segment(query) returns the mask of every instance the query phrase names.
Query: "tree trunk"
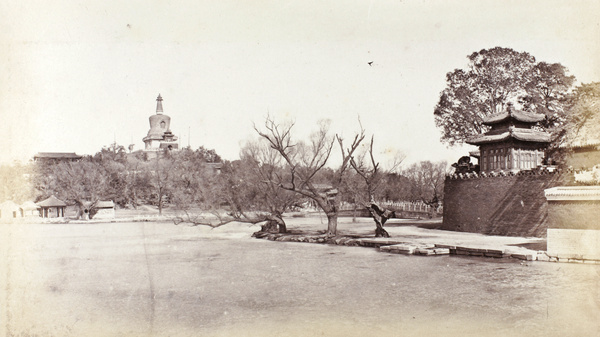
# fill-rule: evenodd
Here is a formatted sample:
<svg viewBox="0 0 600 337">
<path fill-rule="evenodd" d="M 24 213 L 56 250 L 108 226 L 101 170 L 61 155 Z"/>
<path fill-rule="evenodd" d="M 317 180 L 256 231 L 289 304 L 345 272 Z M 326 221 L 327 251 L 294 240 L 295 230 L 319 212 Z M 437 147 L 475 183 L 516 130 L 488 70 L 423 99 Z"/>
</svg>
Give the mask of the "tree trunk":
<svg viewBox="0 0 600 337">
<path fill-rule="evenodd" d="M 329 212 L 331 213 L 327 213 L 328 225 L 327 235 L 328 237 L 332 237 L 337 235 L 337 222 L 338 216 L 337 212 Z"/>
<path fill-rule="evenodd" d="M 375 237 L 390 237 L 389 233 L 383 228 L 384 225 L 387 220 L 392 217 L 395 216 L 395 212 L 387 210 L 380 208 L 377 204 L 373 203 L 370 206 L 366 207 L 369 211 L 376 224 Z"/>
<path fill-rule="evenodd" d="M 286 233 L 287 231 L 286 225 L 284 220 L 281 217 L 273 215 L 271 215 L 267 217 L 267 222 L 262 226 L 261 227 L 261 232 L 278 233 Z"/>
<path fill-rule="evenodd" d="M 282 221 L 278 222 L 279 228 L 279 233 L 285 233 L 287 232 L 287 228 L 285 223 L 282 219 L 280 220 Z"/>
<path fill-rule="evenodd" d="M 162 214 L 162 195 L 163 194 L 159 193 L 158 198 L 158 206 L 159 216 L 163 215 Z"/>
</svg>

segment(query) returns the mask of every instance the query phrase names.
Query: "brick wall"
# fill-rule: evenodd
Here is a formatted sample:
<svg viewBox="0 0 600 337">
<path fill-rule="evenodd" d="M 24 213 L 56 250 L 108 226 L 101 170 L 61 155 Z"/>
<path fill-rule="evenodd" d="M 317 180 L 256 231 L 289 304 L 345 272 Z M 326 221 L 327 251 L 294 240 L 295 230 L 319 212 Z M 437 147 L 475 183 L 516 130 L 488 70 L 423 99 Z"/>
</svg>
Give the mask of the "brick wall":
<svg viewBox="0 0 600 337">
<path fill-rule="evenodd" d="M 548 207 L 544 193 L 544 189 L 560 185 L 562 177 L 558 174 L 524 174 L 490 177 L 480 177 L 460 179 L 446 178 L 444 192 L 444 209 L 442 229 L 448 230 L 481 233 L 491 235 L 545 237 L 548 224 Z"/>
</svg>

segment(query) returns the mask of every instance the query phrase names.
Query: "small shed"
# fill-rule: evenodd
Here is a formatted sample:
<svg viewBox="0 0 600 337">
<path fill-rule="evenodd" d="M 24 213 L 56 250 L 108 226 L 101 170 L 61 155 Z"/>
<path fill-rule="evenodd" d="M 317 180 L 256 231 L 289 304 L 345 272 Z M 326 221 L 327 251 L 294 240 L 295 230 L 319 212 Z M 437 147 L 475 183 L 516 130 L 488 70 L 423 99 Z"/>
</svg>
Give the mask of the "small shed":
<svg viewBox="0 0 600 337">
<path fill-rule="evenodd" d="M 44 200 L 37 203 L 37 205 L 41 207 L 40 213 L 41 217 L 46 218 L 56 218 L 65 216 L 65 211 L 67 204 L 63 201 L 52 195 L 48 198 Z"/>
<path fill-rule="evenodd" d="M 31 201 L 25 201 L 19 208 L 21 217 L 29 218 L 30 217 L 40 217 L 40 213 L 41 207 Z"/>
<path fill-rule="evenodd" d="M 19 205 L 10 200 L 9 200 L 2 202 L 0 205 L 0 219 L 5 220 L 17 218 L 19 215 Z"/>
<path fill-rule="evenodd" d="M 115 206 L 114 201 L 110 200 L 108 201 L 97 201 L 93 207 L 93 212 L 92 209 L 92 202 L 85 202 L 84 204 L 83 217 L 86 219 L 92 218 L 95 219 L 115 219 Z"/>
</svg>

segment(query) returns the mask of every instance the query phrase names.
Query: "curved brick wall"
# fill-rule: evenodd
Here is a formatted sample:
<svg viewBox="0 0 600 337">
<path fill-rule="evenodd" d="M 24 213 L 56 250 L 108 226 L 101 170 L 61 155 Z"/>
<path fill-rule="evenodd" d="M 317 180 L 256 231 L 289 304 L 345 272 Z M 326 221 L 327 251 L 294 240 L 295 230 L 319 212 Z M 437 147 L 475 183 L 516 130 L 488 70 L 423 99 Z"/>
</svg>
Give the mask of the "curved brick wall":
<svg viewBox="0 0 600 337">
<path fill-rule="evenodd" d="M 444 195 L 444 212 L 442 229 L 457 231 L 473 232 L 491 235 L 546 237 L 548 207 L 544 193 L 545 189 L 564 184 L 564 179 L 561 174 L 551 173 L 524 174 L 488 177 L 475 177 L 465 178 L 447 177 L 445 182 Z"/>
</svg>

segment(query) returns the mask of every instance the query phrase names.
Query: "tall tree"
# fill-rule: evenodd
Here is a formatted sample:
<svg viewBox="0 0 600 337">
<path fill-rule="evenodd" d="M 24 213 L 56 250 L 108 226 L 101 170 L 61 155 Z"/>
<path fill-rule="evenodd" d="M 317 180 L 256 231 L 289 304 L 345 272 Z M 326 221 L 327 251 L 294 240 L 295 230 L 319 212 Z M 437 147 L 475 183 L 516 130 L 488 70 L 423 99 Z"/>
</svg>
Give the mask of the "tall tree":
<svg viewBox="0 0 600 337">
<path fill-rule="evenodd" d="M 389 234 L 383 227 L 388 219 L 396 215 L 394 212 L 385 209 L 379 205 L 375 199 L 376 192 L 380 190 L 383 184 L 386 174 L 393 172 L 401 163 L 404 157 L 397 157 L 392 166 L 386 170 L 383 170 L 375 159 L 373 150 L 374 136 L 372 136 L 368 150 L 355 158 L 351 156 L 350 163 L 359 177 L 361 177 L 364 184 L 362 198 L 358 197 L 357 199 L 362 201 L 363 205 L 370 213 L 376 225 L 375 237 L 389 237 Z"/>
<path fill-rule="evenodd" d="M 171 153 L 166 150 L 163 152 L 159 152 L 156 158 L 148 161 L 146 168 L 149 175 L 150 176 L 149 181 L 152 188 L 152 194 L 155 200 L 154 200 L 158 208 L 159 215 L 162 215 L 165 205 L 168 200 L 173 187 L 172 182 L 172 178 L 174 163 L 171 156 Z"/>
<path fill-rule="evenodd" d="M 446 75 L 447 86 L 442 92 L 434 111 L 436 124 L 442 131 L 441 140 L 449 145 L 459 144 L 471 137 L 485 132 L 488 128 L 481 123 L 485 116 L 502 112 L 508 103 L 512 103 L 521 109 L 546 114 L 546 120 L 539 126 L 553 130 L 564 124 L 565 116 L 566 96 L 574 81 L 574 76 L 567 75 L 567 69 L 558 63 L 550 64 L 543 62 L 536 63 L 535 57 L 526 52 L 518 52 L 509 48 L 496 47 L 475 52 L 468 56 L 469 64 L 466 70 L 457 69 Z"/>
<path fill-rule="evenodd" d="M 232 205 L 238 218 L 253 221 L 267 221 L 263 228 L 267 231 L 276 231 L 283 233 L 288 230 L 282 214 L 300 202 L 299 194 L 281 188 L 278 184 L 278 179 L 286 174 L 283 165 L 283 160 L 277 151 L 270 147 L 263 138 L 255 142 L 247 142 L 241 151 L 239 164 L 235 174 L 238 179 L 238 184 L 244 186 L 243 190 L 246 191 L 244 199 L 232 198 Z M 253 216 L 248 216 L 247 211 L 253 211 Z"/>
<path fill-rule="evenodd" d="M 311 199 L 323 210 L 328 220 L 327 235 L 328 237 L 337 235 L 337 221 L 341 197 L 339 191 L 352 156 L 365 137 L 364 130 L 355 135 L 349 147 L 345 147 L 343 138 L 338 135 L 334 137 L 329 135 L 329 123 L 321 122 L 319 130 L 312 134 L 309 142 L 294 142 L 291 133 L 294 123 L 282 126 L 276 123 L 267 116 L 264 126 L 266 130 L 262 131 L 255 127 L 258 134 L 268 141 L 269 145 L 281 156 L 286 164 L 288 173 L 285 177 L 279 177 L 277 182 L 280 187 Z M 328 184 L 318 184 L 318 179 L 327 164 L 336 141 L 340 147 L 341 155 L 341 163 L 335 170 Z"/>
<path fill-rule="evenodd" d="M 429 161 L 422 161 L 412 165 L 402 173 L 409 179 L 411 190 L 411 199 L 414 201 L 420 201 L 432 206 L 437 206 L 443 198 L 443 188 L 448 166 L 446 161 L 442 161 L 434 163 Z"/>
</svg>

